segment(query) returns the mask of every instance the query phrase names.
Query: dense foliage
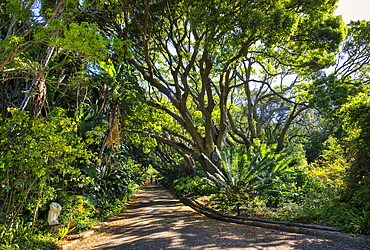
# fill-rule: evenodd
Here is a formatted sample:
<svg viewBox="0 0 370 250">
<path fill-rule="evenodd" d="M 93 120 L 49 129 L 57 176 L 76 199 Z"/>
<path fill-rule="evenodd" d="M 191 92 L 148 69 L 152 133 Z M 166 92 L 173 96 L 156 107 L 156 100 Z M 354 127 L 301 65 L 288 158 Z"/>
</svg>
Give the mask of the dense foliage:
<svg viewBox="0 0 370 250">
<path fill-rule="evenodd" d="M 128 198 L 146 181 L 148 169 L 179 195 L 195 196 L 217 208 L 231 211 L 237 203 L 246 216 L 262 216 L 276 219 L 333 225 L 352 232 L 370 233 L 370 181 L 369 118 L 370 21 L 353 21 L 345 27 L 340 17 L 333 15 L 338 0 L 312 1 L 281 0 L 195 1 L 182 0 L 136 1 L 115 0 L 99 1 L 55 0 L 29 1 L 3 0 L 0 5 L 0 243 L 3 248 L 47 249 L 68 234 L 87 229 L 106 216 L 124 211 Z M 58 202 L 63 208 L 59 222 L 64 226 L 57 236 L 48 233 L 47 214 L 51 202 Z"/>
<path fill-rule="evenodd" d="M 293 171 L 288 165 L 292 160 L 293 155 L 291 151 L 275 153 L 276 145 L 268 148 L 266 144 L 261 145 L 256 147 L 252 146 L 247 149 L 244 146 L 238 149 L 232 148 L 223 150 L 221 157 L 223 168 L 221 172 L 215 165 L 216 171 L 215 175 L 210 174 L 208 179 L 211 186 L 215 187 L 218 190 L 230 201 L 238 201 L 249 196 L 254 196 L 270 190 L 276 185 L 275 180 L 278 177 Z"/>
</svg>

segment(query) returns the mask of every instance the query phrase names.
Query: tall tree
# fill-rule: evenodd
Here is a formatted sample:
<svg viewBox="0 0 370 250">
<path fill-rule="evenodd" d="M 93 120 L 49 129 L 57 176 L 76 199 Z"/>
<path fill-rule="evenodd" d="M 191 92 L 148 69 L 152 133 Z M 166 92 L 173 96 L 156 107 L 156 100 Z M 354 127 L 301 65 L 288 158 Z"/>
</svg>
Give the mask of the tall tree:
<svg viewBox="0 0 370 250">
<path fill-rule="evenodd" d="M 92 11 L 91 6 L 95 7 L 95 3 L 70 0 L 51 0 L 47 1 L 4 1 L 0 6 L 1 10 L 0 19 L 0 57 L 1 95 L 4 101 L 0 107 L 0 111 L 5 118 L 8 106 L 17 106 L 23 110 L 32 108 L 35 116 L 39 116 L 47 99 L 48 91 L 62 82 L 69 84 L 73 78 L 79 75 L 78 71 L 85 71 L 88 65 L 92 66 L 107 56 L 108 53 L 106 49 L 109 41 L 100 35 L 96 25 L 78 21 L 77 17 L 83 13 Z M 18 93 L 13 93 L 9 95 L 17 95 L 22 101 L 11 102 L 8 97 L 11 90 L 15 89 L 13 85 L 21 85 Z M 25 97 L 21 92 L 27 89 Z M 74 67 L 76 62 L 79 67 Z"/>
<path fill-rule="evenodd" d="M 328 128 L 313 140 L 315 141 L 321 137 L 321 142 L 314 144 L 318 145 L 328 139 L 330 134 L 339 139 L 346 137 L 347 132 L 342 128 L 344 117 L 338 114 L 342 107 L 348 102 L 348 98 L 356 96 L 359 93 L 366 91 L 369 85 L 368 75 L 370 62 L 369 43 L 369 37 L 368 33 L 369 27 L 369 22 L 359 21 L 352 21 L 348 26 L 348 33 L 340 50 L 336 55 L 336 62 L 333 72 L 327 72 L 320 71 L 314 76 L 312 81 L 301 88 L 307 92 L 302 91 L 301 95 L 309 105 L 317 110 L 319 115 L 317 118 L 322 125 Z"/>
<path fill-rule="evenodd" d="M 271 81 L 266 81 L 266 76 L 271 77 L 288 72 L 292 73 L 307 74 L 332 64 L 333 55 L 344 36 L 341 18 L 332 16 L 336 1 L 316 1 L 312 2 L 290 1 L 259 1 L 147 1 L 137 2 L 133 8 L 123 11 L 121 15 L 113 19 L 111 26 L 114 30 L 111 34 L 122 40 L 131 39 L 131 44 L 121 47 L 131 55 L 127 60 L 140 72 L 148 90 L 152 93 L 148 98 L 148 104 L 165 112 L 184 128 L 184 134 L 180 134 L 175 131 L 166 130 L 181 143 L 176 143 L 172 140 L 164 140 L 162 135 L 155 135 L 164 142 L 175 147 L 178 151 L 195 159 L 210 173 L 213 169 L 203 156 L 208 156 L 219 168 L 221 163 L 214 153 L 216 147 L 223 147 L 228 140 L 227 136 L 233 119 L 228 116 L 228 109 L 230 94 L 233 89 L 245 87 L 250 117 L 253 115 L 251 101 L 247 93 L 251 91 L 250 86 L 254 81 L 271 87 Z M 289 99 L 293 106 L 286 125 L 294 118 L 302 107 L 293 99 Z M 189 110 L 194 106 L 201 113 L 203 132 Z M 235 131 L 245 144 L 250 144 L 250 139 L 241 133 Z M 252 124 L 253 119 L 249 119 L 251 133 L 253 133 Z M 166 102 L 160 100 L 159 96 L 168 98 Z M 275 95 L 284 96 L 280 93 L 275 91 Z"/>
<path fill-rule="evenodd" d="M 310 101 L 321 113 L 328 120 L 337 128 L 333 131 L 338 131 L 335 135 L 345 147 L 348 153 L 347 158 L 350 164 L 346 174 L 344 193 L 347 200 L 356 195 L 356 191 L 361 196 L 365 196 L 369 194 L 369 178 L 370 168 L 369 164 L 370 160 L 368 152 L 369 145 L 368 141 L 369 133 L 368 129 L 369 117 L 369 84 L 370 50 L 369 51 L 370 39 L 369 33 L 370 27 L 370 21 L 352 21 L 348 26 L 348 32 L 340 52 L 337 57 L 338 59 L 335 69 L 330 75 L 321 74 L 312 84 L 308 85 L 308 90 Z M 364 207 L 366 203 L 357 204 L 358 207 Z M 370 204 L 368 204 L 366 209 L 370 209 Z M 362 200 L 363 197 L 354 199 Z"/>
</svg>

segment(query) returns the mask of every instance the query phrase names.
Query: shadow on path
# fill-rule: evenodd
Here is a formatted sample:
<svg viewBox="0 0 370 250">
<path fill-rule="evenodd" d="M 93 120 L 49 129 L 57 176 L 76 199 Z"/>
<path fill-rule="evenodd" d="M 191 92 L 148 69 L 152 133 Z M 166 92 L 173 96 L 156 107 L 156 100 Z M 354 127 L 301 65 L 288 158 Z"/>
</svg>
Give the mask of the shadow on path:
<svg viewBox="0 0 370 250">
<path fill-rule="evenodd" d="M 263 228 L 252 227 L 245 225 L 234 224 L 213 220 L 197 213 L 174 198 L 161 186 L 147 185 L 142 188 L 136 196 L 136 200 L 122 216 L 118 219 L 110 222 L 108 226 L 90 239 L 83 240 L 79 246 L 79 249 L 128 249 L 126 250 L 137 249 L 250 249 L 364 249 L 349 246 L 342 242 L 337 242 L 308 235 L 304 235 Z"/>
</svg>

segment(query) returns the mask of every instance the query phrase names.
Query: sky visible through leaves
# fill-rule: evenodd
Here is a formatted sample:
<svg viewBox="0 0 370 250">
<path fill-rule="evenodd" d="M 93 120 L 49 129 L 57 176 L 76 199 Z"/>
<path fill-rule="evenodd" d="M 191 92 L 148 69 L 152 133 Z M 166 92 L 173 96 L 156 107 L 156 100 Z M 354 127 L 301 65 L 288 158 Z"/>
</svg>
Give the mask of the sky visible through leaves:
<svg viewBox="0 0 370 250">
<path fill-rule="evenodd" d="M 337 3 L 338 8 L 334 11 L 335 15 L 342 15 L 343 21 L 347 24 L 352 20 L 370 20 L 370 0 L 339 0 L 338 5 Z"/>
</svg>

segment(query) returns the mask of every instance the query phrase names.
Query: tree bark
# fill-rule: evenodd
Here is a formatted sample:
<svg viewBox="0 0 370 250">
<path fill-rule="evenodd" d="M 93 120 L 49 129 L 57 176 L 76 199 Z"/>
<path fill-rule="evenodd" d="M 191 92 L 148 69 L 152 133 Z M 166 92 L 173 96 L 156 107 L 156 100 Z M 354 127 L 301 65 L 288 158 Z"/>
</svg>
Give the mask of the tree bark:
<svg viewBox="0 0 370 250">
<path fill-rule="evenodd" d="M 296 103 L 287 121 L 284 126 L 282 131 L 278 139 L 278 143 L 277 145 L 276 152 L 280 152 L 284 147 L 284 138 L 287 131 L 292 122 L 300 113 L 309 108 L 306 106 L 304 106 L 295 111 L 297 107 L 297 105 Z"/>
<path fill-rule="evenodd" d="M 251 96 L 250 88 L 249 86 L 251 71 L 252 64 L 251 61 L 248 61 L 248 66 L 246 69 L 246 77 L 244 85 L 244 89 L 247 97 L 247 102 L 248 114 L 247 116 L 248 120 L 248 124 L 249 130 L 251 134 L 250 137 L 250 141 L 253 142 L 253 139 L 256 138 L 256 134 L 255 127 L 253 121 L 253 102 Z"/>
<path fill-rule="evenodd" d="M 98 159 L 95 164 L 95 165 L 96 170 L 99 164 L 99 160 L 101 160 L 104 152 L 105 146 L 106 148 L 107 141 L 112 132 L 114 125 L 116 113 L 116 111 L 118 103 L 118 98 L 116 99 L 114 99 L 113 104 L 111 115 L 109 123 L 109 131 L 107 135 L 105 137 L 102 144 L 98 157 Z"/>
</svg>

